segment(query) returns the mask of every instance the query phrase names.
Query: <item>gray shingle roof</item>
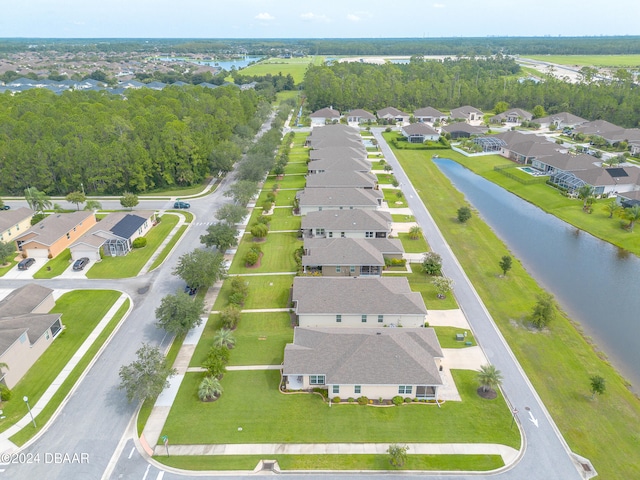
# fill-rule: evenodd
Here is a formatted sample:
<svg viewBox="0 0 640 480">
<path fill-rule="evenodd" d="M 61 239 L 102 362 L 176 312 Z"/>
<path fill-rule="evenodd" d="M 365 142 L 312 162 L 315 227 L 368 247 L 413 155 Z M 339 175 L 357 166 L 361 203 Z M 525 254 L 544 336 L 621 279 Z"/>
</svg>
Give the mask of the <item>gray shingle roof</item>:
<svg viewBox="0 0 640 480">
<path fill-rule="evenodd" d="M 467 118 L 471 113 L 475 113 L 477 115 L 482 115 L 483 112 L 476 108 L 472 106 L 466 105 L 468 106 L 462 106 L 451 110 L 450 118 Z"/>
<path fill-rule="evenodd" d="M 296 314 L 364 314 L 413 315 L 426 314 L 427 310 L 420 293 L 411 291 L 408 281 L 406 277 L 295 277 L 294 281 L 292 298 L 296 303 Z"/>
<path fill-rule="evenodd" d="M 347 117 L 353 117 L 360 118 L 366 120 L 375 120 L 376 118 L 373 114 L 363 109 L 355 109 L 348 112 Z"/>
<path fill-rule="evenodd" d="M 325 206 L 364 207 L 379 206 L 379 199 L 383 199 L 383 194 L 380 190 L 376 190 L 348 187 L 340 187 L 334 188 L 330 187 L 324 188 L 314 188 L 308 187 L 298 193 L 300 207 Z"/>
<path fill-rule="evenodd" d="M 325 147 L 315 150 L 310 150 L 309 153 L 310 160 L 335 159 L 359 159 L 364 160 L 368 157 L 366 151 L 358 147 Z"/>
<path fill-rule="evenodd" d="M 640 177 L 640 168 L 636 167 L 629 167 L 605 168 L 595 167 L 588 169 L 575 171 L 571 173 L 588 184 L 595 187 L 598 186 L 626 185 L 637 184 Z M 621 170 L 624 174 L 622 175 L 617 175 Z"/>
<path fill-rule="evenodd" d="M 558 122 L 565 125 L 577 125 L 588 122 L 587 120 L 567 112 L 562 112 L 537 119 L 536 120 L 537 123 L 545 124 L 549 124 L 553 123 Z"/>
<path fill-rule="evenodd" d="M 472 135 L 478 135 L 484 133 L 486 130 L 479 127 L 470 125 L 465 122 L 457 122 L 442 127 L 442 131 L 450 133 L 457 132 L 463 132 L 468 133 Z"/>
<path fill-rule="evenodd" d="M 430 328 L 389 328 L 355 329 L 305 328 L 297 327 L 294 332 L 294 343 L 285 347 L 283 375 L 326 374 L 326 384 L 349 385 L 361 384 L 368 385 L 443 385 L 434 359 L 443 357 L 435 332 Z"/>
<path fill-rule="evenodd" d="M 310 114 L 310 118 L 325 118 L 338 119 L 340 118 L 340 114 L 337 110 L 327 107 L 324 108 L 316 111 Z"/>
<path fill-rule="evenodd" d="M 392 219 L 390 213 L 377 210 L 349 209 L 347 210 L 327 210 L 310 212 L 302 218 L 301 229 L 307 229 L 324 228 L 325 230 L 340 231 L 390 231 Z"/>
<path fill-rule="evenodd" d="M 154 211 L 147 211 L 137 210 L 134 214 L 123 212 L 112 212 L 98 222 L 75 242 L 71 246 L 72 248 L 79 244 L 86 244 L 98 247 L 102 245 L 106 240 L 115 236 L 126 239 L 130 238 L 141 225 L 153 216 Z M 129 217 L 129 220 L 124 224 L 119 224 Z M 134 223 L 137 227 L 133 228 Z M 128 225 L 126 229 L 123 226 Z"/>
<path fill-rule="evenodd" d="M 432 117 L 437 118 L 442 117 L 446 117 L 446 115 L 438 110 L 434 108 L 429 106 L 430 107 L 421 108 L 414 111 L 414 117 Z"/>
<path fill-rule="evenodd" d="M 427 124 L 423 123 L 416 123 L 408 125 L 402 127 L 402 131 L 405 136 L 418 135 L 438 135 L 438 132 Z"/>
<path fill-rule="evenodd" d="M 592 156 L 585 154 L 574 155 L 559 153 L 557 153 L 550 156 L 541 158 L 539 161 L 543 163 L 564 171 L 568 171 L 583 170 L 593 168 L 594 164 L 597 160 Z"/>
<path fill-rule="evenodd" d="M 94 215 L 93 212 L 81 211 L 70 213 L 65 213 L 49 215 L 41 221 L 19 236 L 15 237 L 16 240 L 24 240 L 35 241 L 43 245 L 50 246 L 63 236 L 81 223 Z"/>
<path fill-rule="evenodd" d="M 376 112 L 378 118 L 386 118 L 391 117 L 395 118 L 400 117 L 409 117 L 409 114 L 402 111 L 394 107 L 386 107 Z"/>
<path fill-rule="evenodd" d="M 328 171 L 330 172 L 319 173 L 307 176 L 306 187 L 347 187 L 366 188 L 371 189 L 375 187 L 377 183 L 377 177 L 371 173 L 367 172 L 362 172 L 352 171 L 348 172 L 338 171 Z"/>
<path fill-rule="evenodd" d="M 369 172 L 371 169 L 371 163 L 365 160 L 349 158 L 344 159 L 326 158 L 312 161 L 308 165 L 308 169 L 310 173 L 318 171 L 336 171 L 345 172 L 352 171 Z"/>
<path fill-rule="evenodd" d="M 302 258 L 302 266 L 332 265 L 370 265 L 385 266 L 383 254 L 396 254 L 403 253 L 403 248 L 400 240 L 392 239 L 333 238 L 308 238 L 304 240 L 305 254 Z"/>
<path fill-rule="evenodd" d="M 11 227 L 24 220 L 33 216 L 35 212 L 27 207 L 21 207 L 16 209 L 0 210 L 0 233 Z"/>
</svg>

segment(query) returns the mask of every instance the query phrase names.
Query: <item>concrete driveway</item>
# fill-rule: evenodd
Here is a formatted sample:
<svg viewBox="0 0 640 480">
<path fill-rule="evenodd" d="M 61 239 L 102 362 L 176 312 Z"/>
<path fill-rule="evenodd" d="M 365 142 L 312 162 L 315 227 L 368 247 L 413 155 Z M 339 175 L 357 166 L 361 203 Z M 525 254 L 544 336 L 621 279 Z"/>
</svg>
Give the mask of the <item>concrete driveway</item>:
<svg viewBox="0 0 640 480">
<path fill-rule="evenodd" d="M 35 258 L 35 263 L 27 270 L 19 270 L 17 265 L 15 266 L 2 277 L 5 279 L 19 279 L 17 280 L 33 279 L 33 275 L 48 262 L 49 258 Z"/>
</svg>

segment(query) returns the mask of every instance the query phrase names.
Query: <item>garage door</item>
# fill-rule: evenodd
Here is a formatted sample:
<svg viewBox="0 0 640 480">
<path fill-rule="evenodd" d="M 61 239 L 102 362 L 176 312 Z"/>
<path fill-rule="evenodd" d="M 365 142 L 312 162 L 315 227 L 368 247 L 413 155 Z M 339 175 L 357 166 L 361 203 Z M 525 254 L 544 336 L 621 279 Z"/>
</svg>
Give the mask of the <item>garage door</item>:
<svg viewBox="0 0 640 480">
<path fill-rule="evenodd" d="M 80 258 L 86 257 L 90 259 L 90 261 L 94 262 L 100 260 L 99 249 L 81 248 L 74 248 L 70 250 L 72 259 L 74 261 Z"/>
<path fill-rule="evenodd" d="M 48 258 L 48 250 L 45 248 L 32 248 L 25 250 L 27 251 L 27 255 L 28 257 L 37 258 Z"/>
</svg>

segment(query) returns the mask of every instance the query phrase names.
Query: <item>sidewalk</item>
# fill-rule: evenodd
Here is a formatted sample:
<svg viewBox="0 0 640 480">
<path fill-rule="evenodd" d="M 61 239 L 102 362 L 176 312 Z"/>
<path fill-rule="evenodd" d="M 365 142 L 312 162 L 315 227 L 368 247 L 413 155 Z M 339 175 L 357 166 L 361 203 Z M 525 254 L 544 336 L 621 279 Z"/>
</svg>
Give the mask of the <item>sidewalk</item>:
<svg viewBox="0 0 640 480">
<path fill-rule="evenodd" d="M 138 274 L 138 276 L 146 274 L 149 270 L 151 266 L 157 258 L 163 252 L 165 247 L 173 238 L 177 233 L 180 227 L 187 223 L 184 215 L 177 213 L 172 212 L 170 213 L 166 213 L 163 211 L 158 211 L 164 215 L 176 215 L 179 217 L 179 221 L 169 233 L 147 262 L 142 268 Z M 195 221 L 195 215 L 194 218 Z"/>
<path fill-rule="evenodd" d="M 40 414 L 52 399 L 59 389 L 100 335 L 129 296 L 123 293 L 121 295 L 85 340 L 62 370 L 38 400 L 31 408 L 34 419 Z M 31 416 L 27 414 L 12 426 L 0 434 L 0 452 L 14 452 L 19 448 L 8 439 L 33 422 Z M 75 387 L 82 379 L 104 347 L 108 344 L 110 338 L 108 338 L 81 374 L 76 383 L 69 393 L 65 398 L 72 394 Z M 129 310 L 123 317 L 124 320 L 133 307 L 133 302 L 130 302 Z M 46 430 L 46 426 L 38 432 L 34 438 Z M 114 335 L 118 328 L 116 325 L 110 336 Z M 57 414 L 57 409 L 52 418 Z M 61 401 L 62 406 L 65 400 Z"/>
</svg>

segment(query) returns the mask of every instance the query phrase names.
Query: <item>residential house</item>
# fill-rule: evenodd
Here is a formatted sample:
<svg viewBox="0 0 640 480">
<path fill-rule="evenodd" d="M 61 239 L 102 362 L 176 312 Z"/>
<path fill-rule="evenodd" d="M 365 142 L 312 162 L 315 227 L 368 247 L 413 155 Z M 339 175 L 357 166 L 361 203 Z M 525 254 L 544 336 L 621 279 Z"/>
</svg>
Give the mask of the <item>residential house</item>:
<svg viewBox="0 0 640 480">
<path fill-rule="evenodd" d="M 467 122 L 475 122 L 483 120 L 483 112 L 476 108 L 468 105 L 457 108 L 451 110 L 450 119 L 461 119 Z"/>
<path fill-rule="evenodd" d="M 428 107 L 415 110 L 413 115 L 416 122 L 421 123 L 428 123 L 443 122 L 447 120 L 448 117 L 449 116 L 432 107 Z"/>
<path fill-rule="evenodd" d="M 622 192 L 617 195 L 617 202 L 624 208 L 629 208 L 640 204 L 640 190 L 635 190 L 627 192 Z"/>
<path fill-rule="evenodd" d="M 0 242 L 10 242 L 14 240 L 15 236 L 28 230 L 31 226 L 31 220 L 35 212 L 27 207 L 21 207 L 16 209 L 0 210 Z"/>
<path fill-rule="evenodd" d="M 131 213 L 121 212 L 115 212 L 111 213 L 97 223 L 86 233 L 70 246 L 71 255 L 73 260 L 87 256 L 91 261 L 97 261 L 101 259 L 101 253 L 106 256 L 122 256 L 131 251 L 133 242 L 136 238 L 144 236 L 154 224 L 155 212 L 151 211 L 136 211 Z"/>
<path fill-rule="evenodd" d="M 321 149 L 327 147 L 333 148 L 340 147 L 350 147 L 365 153 L 366 155 L 366 149 L 361 138 L 359 131 L 352 127 L 345 125 L 338 124 L 326 126 L 330 128 L 314 129 L 307 138 L 305 144 L 314 149 Z"/>
<path fill-rule="evenodd" d="M 308 212 L 302 219 L 301 229 L 305 237 L 338 238 L 387 238 L 391 232 L 392 220 L 390 213 L 377 210 L 364 210 L 354 209 L 352 210 L 328 210 Z"/>
<path fill-rule="evenodd" d="M 507 144 L 502 147 L 500 154 L 505 157 L 520 164 L 528 165 L 537 159 L 554 155 L 559 152 L 568 152 L 567 148 L 551 142 L 544 137 L 533 134 L 526 134 L 516 131 L 510 131 L 493 136 L 503 141 Z"/>
<path fill-rule="evenodd" d="M 569 172 L 579 170 L 586 170 L 594 167 L 597 159 L 590 155 L 584 154 L 575 155 L 556 152 L 555 154 L 548 156 L 542 157 L 532 160 L 531 166 L 541 171 L 550 175 L 559 172 Z"/>
<path fill-rule="evenodd" d="M 420 293 L 411 291 L 407 277 L 343 277 L 301 276 L 294 278 L 292 293 L 294 309 L 299 326 L 304 327 L 366 328 L 390 326 L 417 327 L 424 327 L 427 310 Z"/>
<path fill-rule="evenodd" d="M 601 137 L 610 144 L 613 144 L 625 139 L 626 135 L 626 129 L 604 120 L 595 120 L 597 121 L 588 122 L 580 125 L 574 128 L 572 134 L 574 135 L 580 133 L 591 137 L 596 136 Z"/>
<path fill-rule="evenodd" d="M 377 111 L 376 114 L 379 120 L 384 120 L 388 122 L 399 123 L 409 123 L 410 115 L 396 108 L 392 107 L 388 107 Z"/>
<path fill-rule="evenodd" d="M 52 289 L 33 283 L 20 287 L 12 292 L 0 302 L 0 362 L 5 363 L 9 368 L 2 368 L 0 381 L 10 388 L 14 387 L 40 357 L 61 331 L 63 327 L 60 314 L 48 314 L 55 304 Z"/>
<path fill-rule="evenodd" d="M 293 342 L 285 347 L 282 371 L 284 387 L 289 390 L 310 390 L 314 388 L 326 388 L 330 400 L 338 397 L 342 400 L 363 397 L 389 400 L 396 397 L 438 400 L 438 390 L 443 384 L 439 370 L 443 353 L 433 328 L 373 328 L 369 329 L 349 328 L 342 329 L 338 332 L 331 328 L 311 328 L 295 327 Z"/>
<path fill-rule="evenodd" d="M 315 160 L 308 163 L 308 172 L 310 175 L 319 173 L 339 171 L 340 172 L 347 172 L 356 171 L 366 173 L 371 171 L 371 163 L 367 160 L 348 158 L 350 159 L 325 158 L 327 159 Z"/>
<path fill-rule="evenodd" d="M 28 257 L 41 258 L 54 258 L 71 245 L 97 223 L 93 212 L 83 211 L 49 215 L 23 233 L 15 237 L 17 249 Z"/>
<path fill-rule="evenodd" d="M 557 185 L 572 192 L 577 190 L 585 185 L 592 186 L 594 195 L 614 195 L 621 193 L 637 190 L 640 188 L 640 167 L 625 167 L 605 168 L 597 167 L 569 172 L 564 172 L 558 171 L 551 175 L 550 180 Z"/>
<path fill-rule="evenodd" d="M 335 110 L 331 107 L 323 108 L 312 113 L 309 116 L 311 120 L 311 126 L 323 126 L 326 124 L 335 122 L 339 121 L 340 117 L 339 111 Z"/>
<path fill-rule="evenodd" d="M 500 124 L 520 125 L 524 121 L 531 121 L 533 118 L 533 114 L 529 112 L 522 109 L 517 108 L 513 108 L 501 113 L 491 117 L 489 122 Z"/>
<path fill-rule="evenodd" d="M 414 123 L 401 127 L 401 132 L 404 137 L 406 137 L 409 143 L 423 143 L 427 141 L 438 141 L 440 136 L 438 132 L 426 123 Z"/>
<path fill-rule="evenodd" d="M 401 260 L 404 250 L 400 240 L 384 238 L 306 238 L 304 242 L 304 253 L 302 259 L 303 273 L 320 273 L 324 276 L 380 276 L 387 260 L 396 259 Z"/>
<path fill-rule="evenodd" d="M 367 160 L 367 154 L 366 149 L 361 146 L 355 147 L 346 147 L 324 147 L 319 149 L 309 150 L 309 157 L 310 161 L 313 161 L 327 159 L 352 159 Z"/>
<path fill-rule="evenodd" d="M 468 138 L 475 135 L 480 135 L 485 133 L 486 129 L 479 127 L 471 125 L 465 122 L 456 122 L 443 126 L 440 130 L 444 133 L 449 133 L 452 139 L 463 138 Z"/>
<path fill-rule="evenodd" d="M 336 188 L 328 187 L 326 188 L 307 188 L 298 192 L 296 196 L 298 205 L 299 213 L 305 215 L 312 211 L 354 209 L 363 209 L 376 210 L 381 206 L 383 198 L 383 193 L 379 190 L 356 188 L 349 187 L 345 188 Z"/>
<path fill-rule="evenodd" d="M 306 186 L 312 188 L 355 187 L 353 188 L 373 189 L 377 189 L 377 177 L 373 174 L 369 172 L 351 171 L 347 172 L 341 171 L 324 171 L 326 172 L 313 174 L 306 177 Z"/>
<path fill-rule="evenodd" d="M 574 128 L 587 122 L 587 120 L 567 112 L 559 112 L 561 113 L 554 114 L 536 119 L 536 123 L 540 124 L 542 128 L 548 128 L 552 125 L 555 125 L 556 129 Z"/>
<path fill-rule="evenodd" d="M 376 117 L 371 113 L 365 110 L 361 109 L 355 109 L 347 113 L 347 119 L 348 123 L 360 124 L 370 122 L 368 123 L 376 122 Z"/>
</svg>

